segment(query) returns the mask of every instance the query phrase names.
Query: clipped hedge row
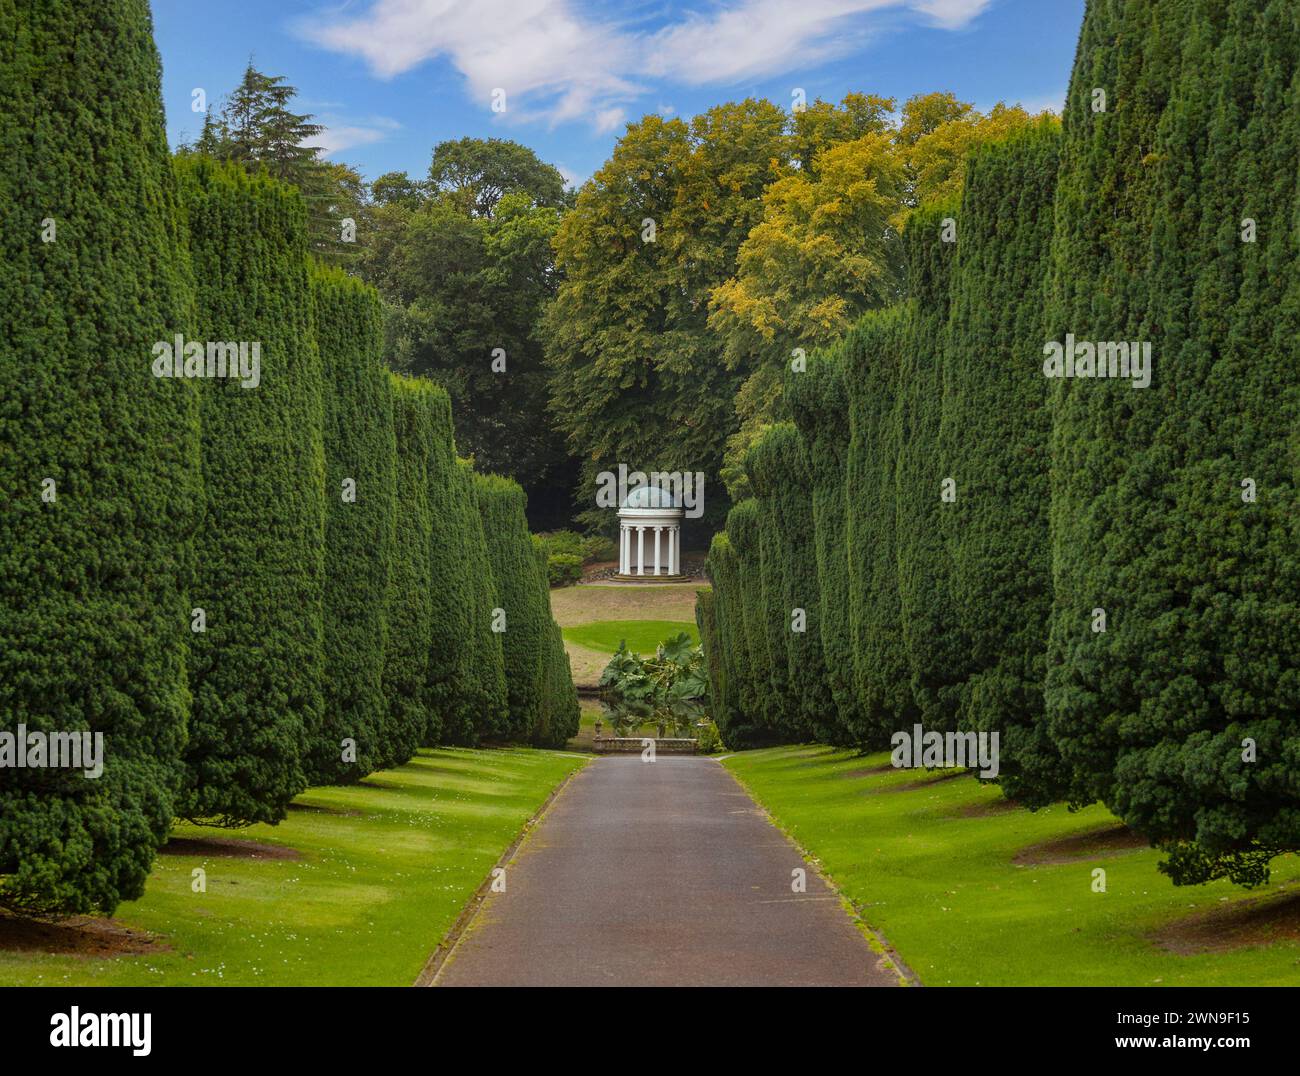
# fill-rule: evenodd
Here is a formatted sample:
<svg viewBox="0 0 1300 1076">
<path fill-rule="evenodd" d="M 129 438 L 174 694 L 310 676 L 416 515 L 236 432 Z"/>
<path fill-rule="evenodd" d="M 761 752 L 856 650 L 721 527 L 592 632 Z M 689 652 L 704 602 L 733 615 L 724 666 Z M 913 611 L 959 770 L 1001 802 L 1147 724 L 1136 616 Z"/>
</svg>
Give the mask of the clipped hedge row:
<svg viewBox="0 0 1300 1076">
<path fill-rule="evenodd" d="M 193 329 L 176 192 L 161 117 L 160 68 L 145 0 L 102 6 L 54 0 L 43 4 L 0 5 L 0 199 L 7 223 L 0 230 L 0 544 L 0 732 L 85 733 L 104 736 L 103 772 L 94 780 L 73 769 L 5 768 L 0 777 L 0 906 L 33 914 L 106 910 L 141 894 L 155 849 L 165 840 L 175 812 L 189 704 L 186 675 L 192 535 L 202 513 L 196 391 L 190 383 L 151 376 L 150 347 Z"/>
<path fill-rule="evenodd" d="M 504 736 L 542 746 L 560 746 L 578 731 L 579 706 L 560 632 L 550 612 L 545 549 L 528 531 L 523 490 L 516 482 L 498 475 L 473 475 L 475 497 L 484 532 L 499 605 L 490 610 L 489 621 L 503 641 L 508 716 Z"/>
<path fill-rule="evenodd" d="M 190 598 L 203 613 L 205 629 L 192 633 L 190 687 L 193 698 L 186 755 L 186 779 L 177 813 L 192 820 L 229 825 L 281 821 L 289 801 L 306 788 L 306 744 L 320 733 L 324 714 L 322 637 L 325 512 L 321 358 L 315 336 L 308 272 L 305 203 L 300 193 L 265 176 L 251 176 L 234 165 L 190 157 L 176 161 L 195 280 L 196 340 L 237 343 L 251 361 L 235 376 L 199 378 L 205 514 L 194 544 L 198 555 Z M 256 385 L 247 377 L 255 346 L 261 353 Z"/>
<path fill-rule="evenodd" d="M 820 364 L 841 365 L 848 398 L 847 437 L 823 385 L 791 372 L 787 394 L 811 467 L 814 539 L 824 616 L 847 586 L 848 648 L 823 631 L 827 689 L 839 704 L 855 743 L 878 748 L 919 721 L 928 729 L 998 732 L 1002 788 L 1026 805 L 1102 803 L 1168 854 L 1161 867 L 1180 885 L 1226 878 L 1245 886 L 1266 882 L 1271 858 L 1300 848 L 1300 796 L 1294 784 L 1300 738 L 1300 474 L 1294 445 L 1300 417 L 1300 203 L 1293 165 L 1300 153 L 1300 10 L 1285 0 L 1088 5 L 1062 129 L 1044 121 L 974 153 L 961 204 L 918 209 L 907 226 L 905 299 L 891 309 L 869 313 Z M 797 471 L 779 481 L 759 467 L 754 499 L 737 507 L 714 545 L 708 632 L 716 711 L 729 723 L 796 740 L 810 733 L 789 687 L 817 666 L 783 660 L 770 629 L 791 601 L 784 581 L 797 578 L 807 552 L 802 516 L 781 511 L 804 497 Z M 842 519 L 827 519 L 839 450 L 844 446 Z M 747 680 L 769 687 L 767 703 L 732 687 Z M 1075 342 L 1064 377 L 1051 368 Z M 845 565 L 823 543 L 843 545 Z"/>
<path fill-rule="evenodd" d="M 317 332 L 325 378 L 324 427 L 326 518 L 324 590 L 324 715 L 320 734 L 308 745 L 307 778 L 313 784 L 355 781 L 378 768 L 388 714 L 383 682 L 386 626 L 385 603 L 373 599 L 375 594 L 387 594 L 394 550 L 397 485 L 393 387 L 381 362 L 382 314 L 376 293 L 340 270 L 313 265 L 312 282 Z M 345 750 L 349 740 L 356 750 Z"/>
<path fill-rule="evenodd" d="M 141 894 L 154 856 L 177 816 L 224 826 L 277 821 L 309 782 L 348 782 L 405 760 L 422 744 L 512 738 L 559 746 L 577 730 L 578 700 L 517 494 L 509 524 L 526 556 L 519 565 L 492 563 L 471 469 L 455 457 L 448 396 L 430 383 L 391 378 L 382 365 L 379 302 L 373 289 L 308 259 L 303 195 L 271 178 L 189 154 L 172 161 L 164 137 L 159 63 L 145 0 L 88 5 L 57 1 L 0 7 L 0 196 L 20 225 L 0 230 L 0 485 L 9 507 L 0 519 L 0 727 L 6 750 L 55 733 L 92 739 L 84 765 L 5 765 L 0 783 L 0 907 L 30 915 L 105 912 Z M 494 635 L 490 619 L 506 591 L 517 595 L 532 634 Z M 505 659 L 532 705 L 527 725 L 508 722 Z M 102 772 L 95 773 L 94 736 L 103 736 Z"/>
</svg>

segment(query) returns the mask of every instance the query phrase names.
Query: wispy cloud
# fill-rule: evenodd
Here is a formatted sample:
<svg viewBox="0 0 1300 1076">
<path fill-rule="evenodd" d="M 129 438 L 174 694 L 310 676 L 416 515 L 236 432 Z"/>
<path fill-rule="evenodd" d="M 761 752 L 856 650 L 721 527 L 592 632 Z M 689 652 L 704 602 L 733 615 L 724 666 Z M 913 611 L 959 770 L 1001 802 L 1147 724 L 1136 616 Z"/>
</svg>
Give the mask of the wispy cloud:
<svg viewBox="0 0 1300 1076">
<path fill-rule="evenodd" d="M 398 121 L 382 116 L 370 116 L 361 121 L 347 122 L 335 119 L 328 115 L 315 118 L 323 129 L 315 137 L 307 140 L 306 145 L 321 148 L 326 157 L 357 146 L 371 144 L 381 141 L 394 131 L 402 127 Z"/>
<path fill-rule="evenodd" d="M 689 13 L 652 30 L 600 13 L 596 6 L 561 0 L 374 0 L 361 14 L 328 11 L 297 23 L 298 34 L 322 47 L 361 58 L 376 76 L 389 79 L 436 59 L 447 59 L 465 77 L 469 94 L 488 105 L 495 89 L 506 90 L 508 117 L 561 123 L 584 119 L 601 132 L 615 129 L 626 120 L 626 105 L 648 91 L 647 81 L 684 85 L 729 84 L 797 69 L 849 51 L 881 28 L 883 15 L 910 14 L 948 30 L 964 28 L 994 0 L 725 0 L 703 13 Z"/>
</svg>

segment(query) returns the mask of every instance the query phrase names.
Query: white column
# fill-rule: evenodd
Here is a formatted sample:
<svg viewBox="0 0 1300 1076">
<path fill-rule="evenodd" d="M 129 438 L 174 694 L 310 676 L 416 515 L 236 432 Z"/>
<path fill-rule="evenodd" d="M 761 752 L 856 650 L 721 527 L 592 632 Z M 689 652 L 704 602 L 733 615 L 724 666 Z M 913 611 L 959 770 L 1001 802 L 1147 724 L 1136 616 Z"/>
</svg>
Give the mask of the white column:
<svg viewBox="0 0 1300 1076">
<path fill-rule="evenodd" d="M 638 562 L 637 575 L 644 575 L 644 532 L 645 528 L 642 525 L 637 527 Z"/>
<path fill-rule="evenodd" d="M 658 576 L 660 571 L 661 531 L 664 529 L 660 526 L 654 527 L 654 560 L 653 575 Z"/>
<path fill-rule="evenodd" d="M 668 542 L 668 574 L 671 576 L 677 574 L 676 537 L 678 528 L 675 526 L 669 527 Z"/>
<path fill-rule="evenodd" d="M 628 555 L 627 528 L 625 524 L 620 523 L 619 536 L 619 573 L 625 575 L 628 571 Z"/>
</svg>

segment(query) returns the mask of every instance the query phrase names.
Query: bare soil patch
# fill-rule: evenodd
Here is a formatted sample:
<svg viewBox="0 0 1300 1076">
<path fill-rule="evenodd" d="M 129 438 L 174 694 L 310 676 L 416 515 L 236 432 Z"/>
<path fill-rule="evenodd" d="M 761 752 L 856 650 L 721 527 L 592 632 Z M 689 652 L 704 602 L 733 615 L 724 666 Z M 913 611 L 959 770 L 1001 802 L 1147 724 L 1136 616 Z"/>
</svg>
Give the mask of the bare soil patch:
<svg viewBox="0 0 1300 1076">
<path fill-rule="evenodd" d="M 164 855 L 199 856 L 233 858 L 287 860 L 300 860 L 303 853 L 291 847 L 237 838 L 214 838 L 172 838 L 158 851 Z"/>
<path fill-rule="evenodd" d="M 1162 948 L 1177 955 L 1193 955 L 1210 952 L 1225 952 L 1240 948 L 1267 946 L 1276 942 L 1300 940 L 1300 890 L 1292 886 L 1265 896 L 1243 900 L 1195 914 L 1165 925 L 1149 935 L 1150 939 Z"/>
<path fill-rule="evenodd" d="M 696 592 L 701 587 L 697 582 L 684 584 L 584 586 L 580 585 L 550 590 L 552 615 L 561 627 L 604 621 L 641 620 L 694 621 Z"/>
<path fill-rule="evenodd" d="M 1149 848 L 1149 841 L 1121 824 L 1109 828 L 1055 839 L 1023 848 L 1013 858 L 1013 863 L 1022 866 L 1039 866 L 1062 865 L 1095 858 L 1109 858 Z"/>
<path fill-rule="evenodd" d="M 575 686 L 594 688 L 599 680 L 604 668 L 608 665 L 611 655 L 588 649 L 565 640 L 565 648 L 569 657 L 572 676 Z"/>
<path fill-rule="evenodd" d="M 127 927 L 108 919 L 80 916 L 57 920 L 33 920 L 0 915 L 0 950 L 15 952 L 33 952 L 94 958 L 140 955 L 169 951 L 171 947 L 154 934 Z"/>
</svg>

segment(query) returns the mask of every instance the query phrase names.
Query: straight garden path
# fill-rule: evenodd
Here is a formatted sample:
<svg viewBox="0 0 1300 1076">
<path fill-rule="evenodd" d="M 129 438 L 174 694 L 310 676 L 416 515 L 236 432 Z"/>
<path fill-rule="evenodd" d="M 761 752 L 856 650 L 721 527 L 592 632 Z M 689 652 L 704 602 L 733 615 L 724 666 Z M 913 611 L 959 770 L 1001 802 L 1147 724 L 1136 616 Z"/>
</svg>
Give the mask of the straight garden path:
<svg viewBox="0 0 1300 1076">
<path fill-rule="evenodd" d="M 708 758 L 662 755 L 652 763 L 635 756 L 604 756 L 575 775 L 505 870 L 505 891 L 490 894 L 434 979 L 434 985 L 896 985 L 899 978 L 871 947 L 830 890 L 725 768 Z M 794 870 L 806 869 L 806 893 L 792 890 Z"/>
</svg>

